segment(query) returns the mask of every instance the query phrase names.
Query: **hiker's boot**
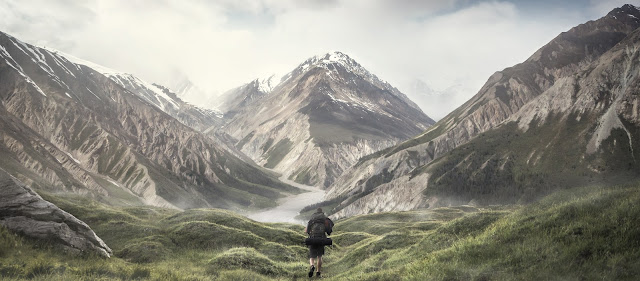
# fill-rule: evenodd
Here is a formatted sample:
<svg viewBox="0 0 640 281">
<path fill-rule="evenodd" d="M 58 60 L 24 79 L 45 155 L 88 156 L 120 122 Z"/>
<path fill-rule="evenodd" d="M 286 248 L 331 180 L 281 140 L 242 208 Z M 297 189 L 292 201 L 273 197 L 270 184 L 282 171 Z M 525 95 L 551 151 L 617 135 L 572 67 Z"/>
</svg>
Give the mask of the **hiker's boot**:
<svg viewBox="0 0 640 281">
<path fill-rule="evenodd" d="M 321 274 L 318 270 L 318 272 L 316 272 L 316 276 L 317 278 L 321 278 Z"/>
<path fill-rule="evenodd" d="M 315 270 L 315 266 L 313 265 L 311 265 L 309 271 L 308 276 L 309 278 L 313 277 L 313 274 Z"/>
</svg>

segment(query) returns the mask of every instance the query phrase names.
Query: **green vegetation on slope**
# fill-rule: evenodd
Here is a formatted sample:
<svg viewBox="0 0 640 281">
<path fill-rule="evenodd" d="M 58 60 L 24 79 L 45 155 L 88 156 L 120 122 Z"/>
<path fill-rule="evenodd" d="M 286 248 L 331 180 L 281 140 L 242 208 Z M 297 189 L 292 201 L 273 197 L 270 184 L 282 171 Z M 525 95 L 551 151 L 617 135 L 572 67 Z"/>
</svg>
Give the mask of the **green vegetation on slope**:
<svg viewBox="0 0 640 281">
<path fill-rule="evenodd" d="M 365 215 L 338 221 L 334 229 L 334 246 L 327 249 L 323 273 L 330 280 L 600 280 L 631 280 L 640 275 L 640 208 L 640 184 L 613 187 L 585 187 L 559 191 L 535 203 L 523 206 L 494 206 L 481 209 L 467 206 Z M 180 211 L 146 207 L 111 207 L 83 198 L 45 195 L 46 198 L 89 224 L 114 251 L 115 257 L 106 260 L 98 257 L 72 257 L 59 252 L 51 245 L 25 239 L 0 228 L 0 275 L 1 279 L 79 280 L 306 280 L 306 249 L 302 245 L 302 226 L 282 223 L 268 224 L 252 221 L 230 211 L 211 209 Z"/>
<path fill-rule="evenodd" d="M 286 155 L 290 152 L 293 146 L 293 142 L 286 138 L 281 140 L 273 147 L 267 152 L 266 157 L 267 161 L 264 166 L 266 168 L 273 168 L 282 161 Z"/>
<path fill-rule="evenodd" d="M 450 197 L 461 202 L 468 202 L 475 199 L 483 204 L 531 202 L 555 190 L 598 183 L 618 184 L 638 179 L 640 168 L 640 152 L 633 151 L 629 145 L 630 141 L 625 131 L 620 129 L 613 130 L 611 136 L 602 143 L 598 152 L 593 154 L 586 153 L 586 147 L 594 131 L 595 115 L 583 114 L 579 119 L 575 113 L 567 116 L 551 115 L 543 123 L 536 119 L 532 121 L 527 132 L 520 130 L 515 122 L 507 123 L 496 129 L 482 134 L 469 142 L 456 148 L 446 155 L 424 166 L 415 169 L 412 173 L 412 177 L 426 172 L 431 174 L 429 188 L 425 190 L 427 196 Z"/>
</svg>

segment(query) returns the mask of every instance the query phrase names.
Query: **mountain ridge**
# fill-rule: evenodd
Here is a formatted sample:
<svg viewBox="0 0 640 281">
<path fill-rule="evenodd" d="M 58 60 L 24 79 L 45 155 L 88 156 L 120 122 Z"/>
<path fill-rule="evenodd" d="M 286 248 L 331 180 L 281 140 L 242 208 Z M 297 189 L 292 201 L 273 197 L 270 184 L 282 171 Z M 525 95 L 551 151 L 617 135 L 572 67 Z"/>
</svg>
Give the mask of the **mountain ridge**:
<svg viewBox="0 0 640 281">
<path fill-rule="evenodd" d="M 222 131 L 236 139 L 238 148 L 259 164 L 285 174 L 289 179 L 305 184 L 327 186 L 344 170 L 355 163 L 360 157 L 392 145 L 417 133 L 433 123 L 417 106 L 398 90 L 369 72 L 348 56 L 337 51 L 309 58 L 281 78 L 281 82 L 268 93 L 260 91 L 256 83 L 250 83 L 238 89 L 236 107 L 226 108 L 225 114 L 232 117 Z"/>
<path fill-rule="evenodd" d="M 562 33 L 537 51 L 524 62 L 494 74 L 475 96 L 441 120 L 424 133 L 399 145 L 363 158 L 351 169 L 343 174 L 329 190 L 328 199 L 332 202 L 340 202 L 337 217 L 369 212 L 410 209 L 434 204 L 437 197 L 432 192 L 430 197 L 424 196 L 422 191 L 429 193 L 429 187 L 435 179 L 430 178 L 434 173 L 423 172 L 434 160 L 446 158 L 452 150 L 462 146 L 482 134 L 499 127 L 527 104 L 554 87 L 559 87 L 568 79 L 581 69 L 589 66 L 640 27 L 640 22 L 635 20 L 636 16 L 640 17 L 640 12 L 636 7 L 624 6 L 615 10 L 598 20 L 587 22 Z M 403 192 L 415 194 L 416 198 L 409 204 L 401 199 Z M 458 204 L 467 202 L 441 200 L 439 204 Z M 620 13 L 631 15 L 618 19 L 611 15 Z M 469 173 L 474 171 L 460 171 L 457 175 L 464 178 L 464 172 Z M 441 160 L 454 166 L 458 164 Z M 439 191 L 447 187 L 441 184 Z M 476 168 L 486 167 L 481 163 Z M 466 153 L 465 157 L 475 157 Z"/>
<path fill-rule="evenodd" d="M 182 208 L 215 206 L 227 208 L 265 207 L 273 204 L 273 199 L 283 196 L 280 192 L 296 192 L 296 189 L 281 183 L 274 176 L 231 155 L 212 140 L 202 135 L 195 128 L 203 129 L 216 122 L 210 113 L 174 100 L 178 106 L 188 106 L 174 111 L 171 104 L 157 104 L 165 97 L 172 98 L 160 88 L 131 76 L 127 80 L 108 77 L 85 65 L 75 64 L 59 54 L 24 43 L 11 36 L 0 32 L 0 75 L 3 79 L 0 85 L 1 111 L 0 152 L 6 157 L 1 166 L 17 178 L 31 186 L 41 189 L 78 193 L 105 198 L 119 204 L 148 204 L 157 206 Z M 187 126 L 185 120 L 192 120 L 194 128 Z"/>
</svg>

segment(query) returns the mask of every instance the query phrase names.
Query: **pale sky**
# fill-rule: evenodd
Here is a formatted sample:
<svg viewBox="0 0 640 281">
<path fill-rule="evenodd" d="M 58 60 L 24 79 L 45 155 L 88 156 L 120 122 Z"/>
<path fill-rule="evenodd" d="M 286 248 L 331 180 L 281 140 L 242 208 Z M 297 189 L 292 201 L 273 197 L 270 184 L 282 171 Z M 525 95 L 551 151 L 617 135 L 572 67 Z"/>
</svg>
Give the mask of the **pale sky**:
<svg viewBox="0 0 640 281">
<path fill-rule="evenodd" d="M 285 74 L 309 57 L 335 50 L 345 52 L 370 71 L 398 88 L 419 104 L 426 113 L 435 119 L 439 119 L 475 94 L 492 73 L 523 61 L 560 33 L 578 24 L 604 16 L 609 11 L 626 3 L 640 5 L 640 0 L 579 0 L 567 1 L 545 0 L 532 1 L 434 0 L 224 0 L 217 1 L 192 0 L 21 0 L 0 0 L 0 30 L 29 43 L 53 48 L 111 68 L 134 74 L 148 81 L 170 86 L 179 77 L 187 77 L 209 93 L 222 92 L 260 77 L 267 77 L 274 73 Z M 448 94 L 437 99 L 415 94 L 412 88 L 417 80 L 424 81 L 431 88 Z M 456 91 L 444 91 L 453 86 Z"/>
</svg>

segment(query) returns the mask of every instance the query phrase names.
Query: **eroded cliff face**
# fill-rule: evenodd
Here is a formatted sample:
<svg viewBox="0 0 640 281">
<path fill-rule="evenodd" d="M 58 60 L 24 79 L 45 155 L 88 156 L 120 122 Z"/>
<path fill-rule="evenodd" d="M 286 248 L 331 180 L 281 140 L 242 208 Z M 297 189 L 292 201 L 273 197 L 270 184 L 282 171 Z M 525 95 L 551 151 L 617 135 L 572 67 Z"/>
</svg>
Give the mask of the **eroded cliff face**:
<svg viewBox="0 0 640 281">
<path fill-rule="evenodd" d="M 387 189 L 385 193 L 376 191 L 391 184 L 397 186 L 420 186 L 427 195 L 422 201 L 431 206 L 468 203 L 470 200 L 441 196 L 428 192 L 429 186 L 442 180 L 438 178 L 415 176 L 433 170 L 434 159 L 447 163 L 447 169 L 463 170 L 474 159 L 483 158 L 472 151 L 457 157 L 455 162 L 448 162 L 452 151 L 479 136 L 514 120 L 520 120 L 520 128 L 525 130 L 533 120 L 540 124 L 549 115 L 580 113 L 577 118 L 585 112 L 599 116 L 597 133 L 590 137 L 588 153 L 594 153 L 601 142 L 606 139 L 611 128 L 626 128 L 625 121 L 637 125 L 637 93 L 635 76 L 630 74 L 635 70 L 635 31 L 640 25 L 640 12 L 633 6 L 627 5 L 613 11 L 601 19 L 583 24 L 561 34 L 539 50 L 525 62 L 492 75 L 477 95 L 422 134 L 399 145 L 361 159 L 355 166 L 347 171 L 331 186 L 327 196 L 331 200 L 343 202 L 337 209 L 337 216 L 348 216 L 376 211 L 401 210 L 393 205 L 379 205 L 384 197 L 398 198 L 404 189 Z M 353 204 L 369 207 L 351 208 Z M 485 170 L 486 164 L 474 168 Z M 509 159 L 510 155 L 501 155 L 502 159 Z M 461 184 L 453 180 L 450 184 Z M 628 129 L 630 137 L 633 129 Z"/>
<path fill-rule="evenodd" d="M 113 252 L 93 231 L 90 227 L 70 214 L 60 209 L 53 204 L 44 200 L 35 192 L 4 171 L 0 168 L 0 224 L 9 230 L 31 238 L 47 241 L 59 246 L 71 253 L 95 254 L 109 258 Z"/>
<path fill-rule="evenodd" d="M 120 83 L 88 66 L 72 62 L 61 54 L 26 44 L 6 34 L 0 34 L 0 89 L 1 109 L 0 152 L 6 159 L 2 164 L 3 168 L 16 177 L 36 187 L 112 198 L 131 204 L 145 203 L 158 206 L 183 208 L 198 207 L 243 208 L 249 206 L 264 207 L 280 195 L 281 190 L 296 191 L 289 186 L 281 183 L 271 176 L 233 156 L 196 130 L 211 127 L 217 120 L 207 120 L 209 112 L 197 110 L 192 106 L 174 100 L 159 88 L 149 92 L 133 92 L 149 85 L 131 77 L 126 83 L 119 75 Z"/>
<path fill-rule="evenodd" d="M 388 147 L 419 133 L 433 123 L 417 106 L 396 89 L 369 72 L 345 54 L 336 52 L 311 58 L 283 77 L 280 83 L 268 92 L 260 91 L 259 80 L 237 89 L 242 96 L 227 103 L 243 105 L 225 109 L 234 115 L 223 131 L 237 140 L 237 147 L 257 163 L 285 174 L 288 178 L 300 183 L 327 187 L 348 168 L 363 156 Z"/>
</svg>

